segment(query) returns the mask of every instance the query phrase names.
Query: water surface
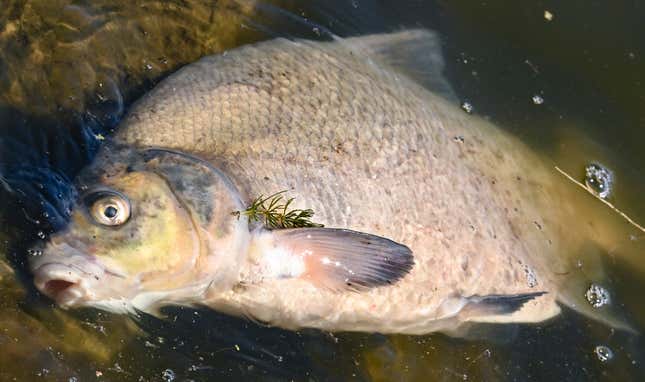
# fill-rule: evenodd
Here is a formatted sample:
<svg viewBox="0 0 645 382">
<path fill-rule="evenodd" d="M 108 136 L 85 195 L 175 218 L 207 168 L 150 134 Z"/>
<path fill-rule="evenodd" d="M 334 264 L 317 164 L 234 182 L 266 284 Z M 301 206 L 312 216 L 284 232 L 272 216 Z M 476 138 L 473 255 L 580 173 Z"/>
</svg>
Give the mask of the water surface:
<svg viewBox="0 0 645 382">
<path fill-rule="evenodd" d="M 613 171 L 616 183 L 609 201 L 640 223 L 645 222 L 645 165 L 645 98 L 643 90 L 645 35 L 640 17 L 643 5 L 625 0 L 606 3 L 581 1 L 520 3 L 504 1 L 283 1 L 257 3 L 229 1 L 49 1 L 5 0 L 0 10 L 0 186 L 0 249 L 7 259 L 0 266 L 0 380 L 90 380 L 133 381 L 242 379 L 251 380 L 598 380 L 627 381 L 645 378 L 642 336 L 615 331 L 566 309 L 560 317 L 543 324 L 487 328 L 483 339 L 454 339 L 441 334 L 425 336 L 387 336 L 355 333 L 331 334 L 311 330 L 289 332 L 203 310 L 168 308 L 166 321 L 143 315 L 139 320 L 88 310 L 62 311 L 34 291 L 24 265 L 28 245 L 62 225 L 70 194 L 68 182 L 109 135 L 131 103 L 169 73 L 199 58 L 247 43 L 281 36 L 317 39 L 380 32 L 422 26 L 441 32 L 448 75 L 461 100 L 473 104 L 473 111 L 498 123 L 544 154 L 547 161 L 582 180 L 586 163 L 600 162 Z M 645 328 L 645 307 L 640 300 L 645 283 L 645 238 L 625 224 L 623 240 L 601 254 L 606 275 L 601 281 L 612 293 L 612 301 L 641 333 Z M 593 350 L 600 345 L 608 346 L 615 356 L 602 363 Z M 597 208 L 605 208 L 607 219 L 616 219 L 614 212 L 597 202 Z M 545 19 L 545 9 L 554 17 Z"/>
</svg>

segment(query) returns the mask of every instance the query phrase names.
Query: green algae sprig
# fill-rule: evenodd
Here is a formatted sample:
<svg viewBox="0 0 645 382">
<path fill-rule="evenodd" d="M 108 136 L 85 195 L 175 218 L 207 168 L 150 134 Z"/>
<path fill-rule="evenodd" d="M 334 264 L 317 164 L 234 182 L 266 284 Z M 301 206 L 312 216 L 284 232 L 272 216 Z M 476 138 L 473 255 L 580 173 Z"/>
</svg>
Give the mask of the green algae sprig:
<svg viewBox="0 0 645 382">
<path fill-rule="evenodd" d="M 285 190 L 266 196 L 261 195 L 255 199 L 248 208 L 242 211 L 235 211 L 231 213 L 239 218 L 242 215 L 247 217 L 250 223 L 255 222 L 260 222 L 268 229 L 300 228 L 307 227 L 323 227 L 323 224 L 314 223 L 311 219 L 314 214 L 313 209 L 291 209 L 289 208 L 295 198 L 286 198 L 283 194 L 287 191 Z"/>
</svg>

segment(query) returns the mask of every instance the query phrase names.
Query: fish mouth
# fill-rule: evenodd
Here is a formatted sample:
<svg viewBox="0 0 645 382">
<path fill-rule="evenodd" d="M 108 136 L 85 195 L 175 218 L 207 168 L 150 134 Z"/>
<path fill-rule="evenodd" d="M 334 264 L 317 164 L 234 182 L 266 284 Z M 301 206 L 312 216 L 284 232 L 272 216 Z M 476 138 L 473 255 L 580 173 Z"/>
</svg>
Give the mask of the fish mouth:
<svg viewBox="0 0 645 382">
<path fill-rule="evenodd" d="M 71 266 L 60 263 L 46 263 L 34 270 L 34 283 L 37 289 L 42 293 L 53 300 L 59 305 L 64 308 L 80 304 L 89 297 L 89 292 L 85 281 L 88 275 L 84 272 Z"/>
</svg>

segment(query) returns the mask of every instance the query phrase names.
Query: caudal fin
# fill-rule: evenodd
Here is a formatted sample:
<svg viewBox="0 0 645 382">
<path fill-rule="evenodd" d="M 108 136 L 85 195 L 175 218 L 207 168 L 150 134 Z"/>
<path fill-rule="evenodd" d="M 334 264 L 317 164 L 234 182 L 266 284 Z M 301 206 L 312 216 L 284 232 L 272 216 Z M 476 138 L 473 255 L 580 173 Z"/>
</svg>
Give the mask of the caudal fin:
<svg viewBox="0 0 645 382">
<path fill-rule="evenodd" d="M 561 286 L 561 290 L 558 296 L 558 302 L 595 321 L 600 322 L 612 328 L 634 334 L 639 333 L 618 310 L 611 292 L 603 287 L 601 283 L 595 283 L 577 275 L 568 278 L 570 279 Z"/>
</svg>

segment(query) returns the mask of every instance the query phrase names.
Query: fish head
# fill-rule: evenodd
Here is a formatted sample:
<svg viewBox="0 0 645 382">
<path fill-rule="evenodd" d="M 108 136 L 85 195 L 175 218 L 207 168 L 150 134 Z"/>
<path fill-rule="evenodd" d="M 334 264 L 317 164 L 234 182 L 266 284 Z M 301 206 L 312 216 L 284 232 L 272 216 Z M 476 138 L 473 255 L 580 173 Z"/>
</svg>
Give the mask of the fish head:
<svg viewBox="0 0 645 382">
<path fill-rule="evenodd" d="M 163 149 L 134 150 L 124 147 L 108 146 L 103 149 L 93 164 L 80 174 L 76 183 L 78 193 L 67 228 L 50 236 L 39 254 L 30 261 L 36 287 L 63 307 L 90 306 L 114 312 L 152 311 L 165 303 L 189 304 L 199 300 L 208 287 L 234 285 L 235 271 L 248 242 L 249 231 L 246 219 L 237 219 L 231 212 L 244 209 L 238 192 L 226 175 L 205 161 L 187 154 Z"/>
</svg>

